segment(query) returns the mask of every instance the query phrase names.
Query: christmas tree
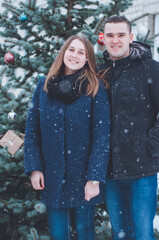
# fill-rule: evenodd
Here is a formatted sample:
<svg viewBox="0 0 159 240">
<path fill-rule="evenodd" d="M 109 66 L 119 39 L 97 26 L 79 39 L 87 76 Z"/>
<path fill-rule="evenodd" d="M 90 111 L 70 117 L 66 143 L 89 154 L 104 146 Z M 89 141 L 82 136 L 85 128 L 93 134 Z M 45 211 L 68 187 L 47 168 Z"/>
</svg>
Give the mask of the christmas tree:
<svg viewBox="0 0 159 240">
<path fill-rule="evenodd" d="M 23 143 L 25 130 L 25 124 L 28 110 L 33 93 L 40 78 L 46 75 L 60 48 L 66 39 L 73 34 L 85 34 L 91 41 L 94 46 L 97 42 L 102 45 L 102 29 L 105 18 L 115 14 L 121 14 L 132 4 L 132 0 L 113 0 L 107 4 L 101 4 L 100 1 L 90 0 L 83 1 L 73 0 L 47 0 L 44 4 L 44 1 L 28 0 L 13 5 L 7 0 L 2 3 L 3 10 L 0 15 L 0 34 L 1 38 L 0 47 L 0 136 L 0 213 L 0 239 L 7 240 L 27 239 L 32 240 L 39 239 L 43 240 L 51 239 L 48 232 L 46 216 L 46 208 L 40 201 L 40 195 L 32 189 L 29 178 L 24 175 Z M 96 231 L 99 239 L 111 239 L 111 232 L 108 215 L 101 204 L 98 208 L 96 214 Z M 98 48 L 97 55 L 97 62 L 102 58 L 102 52 Z"/>
</svg>

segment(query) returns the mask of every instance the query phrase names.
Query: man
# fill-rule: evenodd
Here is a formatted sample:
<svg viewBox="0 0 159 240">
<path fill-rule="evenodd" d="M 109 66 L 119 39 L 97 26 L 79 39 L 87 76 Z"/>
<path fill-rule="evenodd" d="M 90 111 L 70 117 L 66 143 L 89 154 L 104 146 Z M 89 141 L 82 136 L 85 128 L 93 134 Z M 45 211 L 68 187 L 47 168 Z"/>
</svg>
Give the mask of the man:
<svg viewBox="0 0 159 240">
<path fill-rule="evenodd" d="M 107 19 L 104 28 L 104 40 L 106 49 L 103 53 L 105 62 L 99 69 L 109 69 L 106 76 L 109 83 L 109 93 L 111 109 L 111 118 L 112 122 L 111 129 L 111 150 L 107 180 L 105 187 L 105 202 L 110 216 L 114 240 L 154 240 L 153 225 L 153 220 L 156 212 L 157 196 L 157 173 L 159 170 L 159 120 L 157 117 L 159 110 L 159 63 L 152 59 L 149 46 L 138 42 L 133 42 L 133 36 L 131 32 L 131 27 L 130 23 L 126 18 L 118 16 L 113 16 Z"/>
</svg>

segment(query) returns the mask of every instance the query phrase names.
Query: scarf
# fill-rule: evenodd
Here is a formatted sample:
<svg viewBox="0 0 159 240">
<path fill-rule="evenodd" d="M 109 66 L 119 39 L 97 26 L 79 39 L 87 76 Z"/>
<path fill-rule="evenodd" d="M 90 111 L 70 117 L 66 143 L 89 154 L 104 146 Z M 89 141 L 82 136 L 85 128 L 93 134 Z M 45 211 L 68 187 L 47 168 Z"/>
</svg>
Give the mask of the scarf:
<svg viewBox="0 0 159 240">
<path fill-rule="evenodd" d="M 81 85 L 81 88 L 79 92 L 79 90 L 80 84 L 82 80 L 82 77 L 79 81 L 78 79 L 81 75 L 83 73 L 84 69 L 82 69 L 70 75 L 60 75 L 60 73 L 57 77 L 53 77 L 49 80 L 47 85 L 48 93 L 51 97 L 54 97 L 60 101 L 62 101 L 66 103 L 67 104 L 69 104 L 75 101 L 81 96 L 85 94 L 86 94 L 86 92 L 88 84 L 88 80 L 86 78 L 84 81 Z"/>
</svg>

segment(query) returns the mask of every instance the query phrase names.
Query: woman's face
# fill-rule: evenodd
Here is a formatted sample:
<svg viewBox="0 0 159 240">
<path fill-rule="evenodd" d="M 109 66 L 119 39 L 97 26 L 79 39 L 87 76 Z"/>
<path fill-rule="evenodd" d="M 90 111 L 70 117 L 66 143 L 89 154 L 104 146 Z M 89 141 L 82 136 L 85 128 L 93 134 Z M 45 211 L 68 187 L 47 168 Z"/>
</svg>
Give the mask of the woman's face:
<svg viewBox="0 0 159 240">
<path fill-rule="evenodd" d="M 86 53 L 84 45 L 80 40 L 76 39 L 74 39 L 70 44 L 69 46 L 66 50 L 64 56 L 65 74 L 66 75 L 72 74 L 79 70 L 80 69 L 85 65 L 86 61 Z"/>
</svg>

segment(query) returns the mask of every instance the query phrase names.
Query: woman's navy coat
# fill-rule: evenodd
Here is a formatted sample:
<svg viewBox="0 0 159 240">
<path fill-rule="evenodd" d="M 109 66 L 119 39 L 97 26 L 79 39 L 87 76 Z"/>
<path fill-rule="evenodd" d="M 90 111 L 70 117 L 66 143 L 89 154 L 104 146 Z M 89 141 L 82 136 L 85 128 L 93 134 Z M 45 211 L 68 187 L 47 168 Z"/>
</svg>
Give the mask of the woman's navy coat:
<svg viewBox="0 0 159 240">
<path fill-rule="evenodd" d="M 110 118 L 109 113 L 109 106 L 106 91 L 101 85 L 97 94 L 94 98 L 87 96 L 80 96 L 77 100 L 70 104 L 66 104 L 53 97 L 50 97 L 43 89 L 45 80 L 43 77 L 39 83 L 34 94 L 32 102 L 32 107 L 30 108 L 26 125 L 26 130 L 24 150 L 25 164 L 25 172 L 28 173 L 35 170 L 41 171 L 44 174 L 45 188 L 42 192 L 42 201 L 47 205 L 55 208 L 64 207 L 72 207 L 81 206 L 87 204 L 93 204 L 102 201 L 102 194 L 92 199 L 88 203 L 84 198 L 84 187 L 88 179 L 104 182 L 106 174 L 109 151 Z"/>
</svg>

